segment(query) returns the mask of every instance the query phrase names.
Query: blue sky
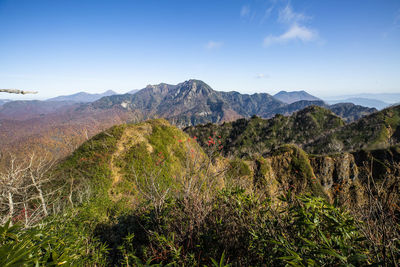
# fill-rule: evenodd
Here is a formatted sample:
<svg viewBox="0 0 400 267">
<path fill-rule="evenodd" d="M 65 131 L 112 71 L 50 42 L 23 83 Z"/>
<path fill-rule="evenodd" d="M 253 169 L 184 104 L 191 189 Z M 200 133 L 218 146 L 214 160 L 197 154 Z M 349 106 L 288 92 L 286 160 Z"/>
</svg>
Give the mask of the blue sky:
<svg viewBox="0 0 400 267">
<path fill-rule="evenodd" d="M 229 91 L 234 90 L 244 93 L 265 92 L 273 94 L 281 90 L 305 90 L 320 97 L 345 94 L 366 93 L 400 92 L 400 0 L 311 0 L 307 1 L 267 0 L 217 0 L 122 1 L 58 0 L 41 1 L 0 0 L 0 88 L 36 89 L 41 93 L 34 97 L 43 98 L 82 91 L 99 92 L 111 89 L 121 93 L 162 82 L 175 84 L 191 78 L 201 79 L 217 90 Z M 1 95 L 2 99 L 12 96 Z"/>
</svg>

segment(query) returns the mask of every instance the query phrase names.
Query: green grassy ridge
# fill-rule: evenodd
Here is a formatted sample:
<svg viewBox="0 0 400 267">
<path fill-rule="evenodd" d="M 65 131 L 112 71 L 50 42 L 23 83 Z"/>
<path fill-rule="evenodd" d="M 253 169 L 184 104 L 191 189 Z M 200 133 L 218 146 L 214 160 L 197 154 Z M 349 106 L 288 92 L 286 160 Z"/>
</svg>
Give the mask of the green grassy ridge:
<svg viewBox="0 0 400 267">
<path fill-rule="evenodd" d="M 125 125 L 118 125 L 96 135 L 84 143 L 69 156 L 60 162 L 54 169 L 52 175 L 57 176 L 57 181 L 69 183 L 73 180 L 73 186 L 77 187 L 80 184 L 86 184 L 95 189 L 96 193 L 100 193 L 104 194 L 106 187 L 111 185 L 110 177 L 111 173 L 110 166 L 110 162 L 112 155 L 115 151 L 117 142 L 118 142 L 127 126 Z"/>
<path fill-rule="evenodd" d="M 137 181 L 141 184 L 146 182 L 146 176 L 156 173 L 157 177 L 157 181 L 160 187 L 165 189 L 170 188 L 176 191 L 179 186 L 175 178 L 185 174 L 182 174 L 194 160 L 194 157 L 201 158 L 205 160 L 207 157 L 195 140 L 191 139 L 188 135 L 184 133 L 177 128 L 169 125 L 166 121 L 154 120 L 145 123 L 152 125 L 152 132 L 144 140 L 123 151 L 117 160 L 120 167 L 123 180 L 121 184 L 117 186 L 119 191 L 125 194 L 137 195 L 134 189 L 137 185 Z"/>
<path fill-rule="evenodd" d="M 175 187 L 174 177 L 180 176 L 188 163 L 188 158 L 193 161 L 194 157 L 205 160 L 207 156 L 196 141 L 177 128 L 170 125 L 166 120 L 157 119 L 135 124 L 126 124 L 115 126 L 93 137 L 83 144 L 70 156 L 61 161 L 52 171 L 52 175 L 56 177 L 56 186 L 64 185 L 62 194 L 68 195 L 71 186 L 75 188 L 76 194 L 88 187 L 94 200 L 99 197 L 105 201 L 109 200 L 111 190 L 116 194 L 137 195 L 136 174 L 141 182 L 146 174 L 156 170 L 161 179 L 157 181 L 167 187 Z M 141 139 L 132 145 L 122 144 L 123 150 L 118 152 L 118 144 L 124 137 L 129 142 L 130 136 L 126 137 L 128 131 L 137 131 Z M 117 170 L 123 179 L 114 185 L 113 179 Z M 150 130 L 149 134 L 140 134 L 140 127 L 148 127 Z M 117 166 L 118 170 L 112 168 L 113 164 Z M 118 155 L 113 160 L 113 155 L 118 153 Z"/>
<path fill-rule="evenodd" d="M 47 231 L 53 236 L 54 241 L 65 245 L 49 251 L 64 253 L 58 256 L 53 255 L 54 260 L 62 263 L 68 252 L 76 246 L 77 251 L 70 252 L 71 257 L 77 257 L 72 261 L 69 257 L 66 265 L 96 260 L 103 260 L 106 255 L 105 251 L 96 251 L 103 246 L 95 236 L 99 228 L 114 225 L 121 217 L 132 213 L 137 206 L 146 205 L 147 201 L 139 197 L 136 181 L 132 176 L 132 167 L 136 170 L 142 182 L 145 174 L 142 170 L 150 171 L 155 169 L 159 170 L 157 182 L 160 187 L 172 187 L 171 194 L 179 190 L 178 185 L 174 180 L 181 170 L 185 169 L 188 157 L 194 155 L 198 158 L 208 158 L 198 144 L 186 134 L 177 128 L 172 126 L 166 120 L 158 119 L 136 124 L 125 124 L 112 127 L 88 140 L 69 156 L 64 159 L 55 166 L 51 174 L 56 180 L 52 184 L 55 188 L 63 186 L 60 192 L 61 198 L 65 204 L 61 215 L 52 215 L 44 222 L 51 228 L 37 229 L 38 232 Z M 141 127 L 150 127 L 149 134 L 141 135 L 142 139 L 131 146 L 123 146 L 123 151 L 118 151 L 124 138 L 126 139 L 129 131 L 140 132 Z M 113 184 L 113 176 L 116 169 L 112 167 L 112 164 L 118 164 L 123 178 L 119 183 Z M 70 232 L 72 236 L 79 235 L 75 246 L 63 232 L 67 228 L 76 229 Z M 72 186 L 74 192 L 72 198 L 75 205 L 71 206 L 67 198 Z M 86 190 L 91 192 L 81 203 L 79 198 Z M 120 199 L 115 198 L 114 194 L 120 193 L 127 197 Z M 66 227 L 53 227 L 53 221 Z M 161 164 L 159 155 L 163 155 Z M 147 150 L 150 144 L 152 151 Z M 118 157 L 113 159 L 118 152 Z"/>
</svg>

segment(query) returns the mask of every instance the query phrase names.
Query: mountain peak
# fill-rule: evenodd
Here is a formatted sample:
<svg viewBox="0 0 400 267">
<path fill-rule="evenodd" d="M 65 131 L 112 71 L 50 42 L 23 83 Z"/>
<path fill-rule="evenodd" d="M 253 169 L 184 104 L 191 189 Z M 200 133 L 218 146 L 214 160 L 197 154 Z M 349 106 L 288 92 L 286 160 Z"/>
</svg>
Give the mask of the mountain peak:
<svg viewBox="0 0 400 267">
<path fill-rule="evenodd" d="M 84 103 L 93 102 L 105 96 L 111 96 L 117 94 L 117 93 L 111 90 L 107 90 L 106 92 L 98 94 L 99 93 L 90 94 L 92 93 L 82 92 L 84 91 L 69 95 L 58 96 L 53 98 L 47 99 L 47 101 L 66 101 L 79 102 Z"/>
<path fill-rule="evenodd" d="M 305 100 L 311 101 L 316 100 L 322 100 L 310 94 L 303 90 L 299 91 L 293 91 L 289 92 L 285 91 L 281 91 L 273 96 L 279 100 L 288 104 L 290 104 L 298 101 Z"/>
<path fill-rule="evenodd" d="M 103 93 L 101 95 L 105 96 L 117 94 L 115 91 L 111 90 L 108 90 Z"/>
<path fill-rule="evenodd" d="M 184 92 L 189 92 L 192 94 L 201 94 L 206 95 L 212 92 L 213 90 L 211 87 L 201 80 L 191 79 L 179 84 L 178 85 L 179 91 Z"/>
<path fill-rule="evenodd" d="M 200 80 L 192 79 L 190 79 L 188 80 L 182 83 L 184 84 L 182 85 L 186 85 L 195 86 L 193 87 L 198 86 L 209 86 L 206 83 Z"/>
</svg>

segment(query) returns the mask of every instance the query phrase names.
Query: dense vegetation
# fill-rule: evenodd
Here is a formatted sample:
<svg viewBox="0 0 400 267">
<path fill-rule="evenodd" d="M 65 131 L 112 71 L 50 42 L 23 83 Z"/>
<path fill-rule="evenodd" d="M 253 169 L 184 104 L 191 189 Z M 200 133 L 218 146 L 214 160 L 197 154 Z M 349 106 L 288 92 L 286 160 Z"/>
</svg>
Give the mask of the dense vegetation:
<svg viewBox="0 0 400 267">
<path fill-rule="evenodd" d="M 356 151 L 362 149 L 377 149 L 386 147 L 400 143 L 400 105 L 391 107 L 365 117 L 353 123 L 347 125 L 325 136 L 322 136 L 313 142 L 305 146 L 306 150 L 312 153 L 324 153 L 346 151 Z"/>
<path fill-rule="evenodd" d="M 277 115 L 273 118 L 267 120 L 254 116 L 250 119 L 241 119 L 220 125 L 212 124 L 208 124 L 189 127 L 184 129 L 189 135 L 198 137 L 201 140 L 207 140 L 208 136 L 216 135 L 221 137 L 224 155 L 235 155 L 241 157 L 250 157 L 255 153 L 264 154 L 284 144 L 295 144 L 299 146 L 310 142 L 314 140 L 325 133 L 332 131 L 344 125 L 343 120 L 328 110 L 317 106 L 310 106 L 290 116 Z M 203 143 L 203 147 L 207 150 L 207 143 Z"/>
<path fill-rule="evenodd" d="M 400 104 L 372 114 L 350 124 L 345 124 L 343 120 L 325 108 L 314 106 L 308 107 L 289 116 L 278 115 L 270 119 L 264 119 L 254 116 L 250 119 L 242 119 L 219 125 L 210 123 L 185 128 L 185 132 L 192 136 L 196 136 L 203 139 L 212 134 L 222 137 L 222 143 L 225 155 L 250 156 L 255 153 L 264 154 L 284 144 L 296 144 L 309 153 L 320 154 L 357 151 L 363 149 L 375 149 L 386 148 L 400 143 Z M 203 148 L 207 149 L 207 143 L 203 143 Z"/>
<path fill-rule="evenodd" d="M 0 229 L 0 266 L 62 265 L 67 266 L 226 266 L 230 265 L 239 266 L 341 266 L 392 265 L 399 263 L 400 248 L 399 237 L 399 183 L 398 148 L 394 147 L 386 153 L 377 151 L 341 156 L 333 155 L 325 156 L 309 155 L 293 143 L 306 142 L 333 125 L 337 127 L 343 125 L 342 120 L 330 112 L 317 107 L 312 107 L 291 117 L 278 116 L 268 121 L 255 117 L 220 126 L 206 125 L 192 137 L 163 120 L 154 120 L 132 125 L 116 126 L 94 137 L 85 143 L 70 156 L 40 173 L 33 160 L 26 169 L 26 163 L 15 164 L 21 172 L 13 172 L 16 182 L 12 186 L 12 211 L 9 202 L 2 201 L 2 215 L 5 219 Z M 340 175 L 339 163 L 343 164 L 347 161 L 357 175 L 347 179 Z M 347 205 L 340 193 L 358 191 L 362 196 Z M 382 168 L 377 177 L 369 165 L 363 168 L 359 162 L 368 163 L 372 160 L 373 166 Z M 31 184 L 34 173 L 40 174 L 41 183 Z M 290 127 L 298 127 L 302 135 L 290 133 Z M 301 125 L 300 120 L 312 124 L 312 131 Z M 9 172 L 1 174 L 2 184 L 9 177 Z M 290 144 L 283 145 L 288 140 L 298 140 Z M 30 220 L 34 214 L 39 214 L 36 220 Z M 323 178 L 330 176 L 333 183 Z M 261 151 L 253 151 L 258 145 Z M 16 173 L 28 174 L 17 177 Z"/>
</svg>

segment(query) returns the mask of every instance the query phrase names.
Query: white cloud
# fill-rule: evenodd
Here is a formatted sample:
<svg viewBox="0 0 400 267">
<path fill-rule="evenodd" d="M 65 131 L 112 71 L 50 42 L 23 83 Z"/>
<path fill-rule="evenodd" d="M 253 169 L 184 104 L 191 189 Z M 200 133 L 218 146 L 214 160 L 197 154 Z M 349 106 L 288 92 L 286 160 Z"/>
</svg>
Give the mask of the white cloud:
<svg viewBox="0 0 400 267">
<path fill-rule="evenodd" d="M 271 77 L 267 74 L 261 73 L 257 74 L 256 77 L 258 79 L 267 78 Z"/>
<path fill-rule="evenodd" d="M 279 11 L 278 18 L 278 22 L 287 26 L 288 27 L 285 32 L 279 35 L 269 35 L 265 37 L 263 43 L 265 47 L 275 44 L 283 44 L 292 41 L 298 41 L 307 42 L 314 41 L 318 39 L 318 32 L 310 27 L 304 25 L 304 22 L 310 20 L 310 17 L 302 13 L 295 12 L 288 3 L 284 8 Z"/>
<path fill-rule="evenodd" d="M 240 13 L 241 18 L 244 18 L 249 16 L 250 14 L 250 7 L 247 5 L 243 6 L 242 7 Z"/>
<path fill-rule="evenodd" d="M 209 41 L 205 46 L 205 48 L 210 50 L 212 49 L 216 49 L 220 48 L 223 44 L 223 42 L 215 41 Z"/>
<path fill-rule="evenodd" d="M 292 24 L 293 23 L 297 23 L 308 20 L 310 18 L 309 17 L 302 13 L 297 13 L 293 11 L 292 7 L 288 4 L 287 3 L 286 7 L 279 11 L 278 21 L 282 23 Z"/>
<path fill-rule="evenodd" d="M 292 40 L 299 40 L 303 42 L 307 42 L 315 40 L 318 36 L 317 32 L 311 29 L 301 25 L 293 24 L 286 32 L 278 36 L 268 35 L 264 40 L 264 46 L 269 46 L 276 43 L 285 43 Z"/>
<path fill-rule="evenodd" d="M 264 23 L 271 15 L 272 11 L 274 7 L 272 6 L 268 8 L 267 8 L 264 13 L 264 15 L 261 20 L 261 23 Z"/>
</svg>

